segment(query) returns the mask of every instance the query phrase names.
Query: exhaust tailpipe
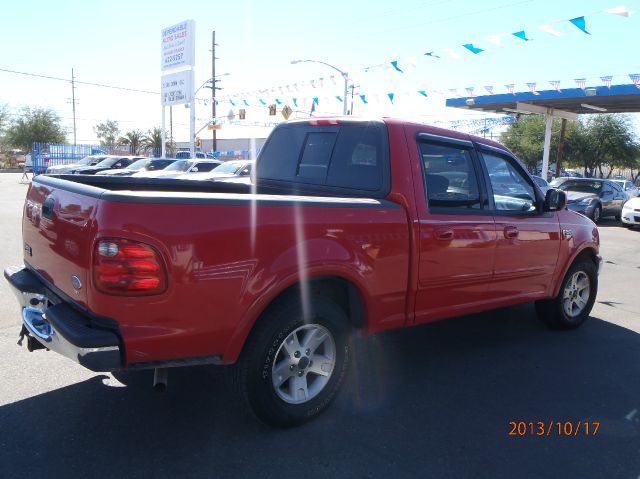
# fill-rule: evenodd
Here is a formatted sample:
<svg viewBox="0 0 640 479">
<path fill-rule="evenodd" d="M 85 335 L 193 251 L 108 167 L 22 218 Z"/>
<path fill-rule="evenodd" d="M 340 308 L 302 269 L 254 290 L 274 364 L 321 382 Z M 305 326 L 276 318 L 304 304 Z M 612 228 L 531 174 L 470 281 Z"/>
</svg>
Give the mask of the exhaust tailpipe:
<svg viewBox="0 0 640 479">
<path fill-rule="evenodd" d="M 165 392 L 167 388 L 168 368 L 155 368 L 154 371 L 153 389 L 157 392 Z"/>
</svg>

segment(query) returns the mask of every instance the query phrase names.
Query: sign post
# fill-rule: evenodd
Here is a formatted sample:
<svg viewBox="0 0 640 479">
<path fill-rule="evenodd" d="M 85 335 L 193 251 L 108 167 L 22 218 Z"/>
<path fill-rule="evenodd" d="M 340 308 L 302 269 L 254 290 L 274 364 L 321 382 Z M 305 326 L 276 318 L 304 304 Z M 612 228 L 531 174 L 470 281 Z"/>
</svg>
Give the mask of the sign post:
<svg viewBox="0 0 640 479">
<path fill-rule="evenodd" d="M 195 20 L 187 20 L 161 30 L 161 73 L 162 137 L 162 156 L 166 155 L 165 110 L 165 106 L 170 106 L 178 104 L 189 104 L 190 110 L 190 149 L 193 157 L 195 152 L 195 109 L 194 86 L 195 42 Z"/>
</svg>

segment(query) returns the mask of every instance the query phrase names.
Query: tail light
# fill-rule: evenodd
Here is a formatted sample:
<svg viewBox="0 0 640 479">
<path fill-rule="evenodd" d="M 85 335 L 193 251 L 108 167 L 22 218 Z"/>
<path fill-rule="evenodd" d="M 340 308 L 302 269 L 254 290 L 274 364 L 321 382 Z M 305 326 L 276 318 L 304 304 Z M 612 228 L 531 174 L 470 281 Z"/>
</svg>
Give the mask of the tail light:
<svg viewBox="0 0 640 479">
<path fill-rule="evenodd" d="M 312 120 L 308 121 L 308 124 L 316 126 L 331 125 L 338 125 L 339 121 L 336 119 L 314 119 L 316 120 Z"/>
<path fill-rule="evenodd" d="M 95 245 L 93 263 L 93 277 L 96 288 L 104 293 L 131 296 L 161 294 L 167 287 L 167 277 L 163 261 L 159 253 L 151 246 L 141 243 L 123 239 L 112 238 L 99 240 Z"/>
</svg>

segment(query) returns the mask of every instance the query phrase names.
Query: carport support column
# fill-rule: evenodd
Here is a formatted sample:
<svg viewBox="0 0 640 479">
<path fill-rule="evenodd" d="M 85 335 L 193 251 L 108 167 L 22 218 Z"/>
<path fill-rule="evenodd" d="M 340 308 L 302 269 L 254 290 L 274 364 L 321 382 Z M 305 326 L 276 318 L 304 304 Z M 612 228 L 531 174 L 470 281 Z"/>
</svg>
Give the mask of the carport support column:
<svg viewBox="0 0 640 479">
<path fill-rule="evenodd" d="M 543 156 L 541 176 L 546 180 L 549 180 L 548 175 L 549 157 L 550 149 L 551 133 L 553 118 L 552 112 L 548 111 L 545 115 L 545 132 L 544 143 Z"/>
</svg>

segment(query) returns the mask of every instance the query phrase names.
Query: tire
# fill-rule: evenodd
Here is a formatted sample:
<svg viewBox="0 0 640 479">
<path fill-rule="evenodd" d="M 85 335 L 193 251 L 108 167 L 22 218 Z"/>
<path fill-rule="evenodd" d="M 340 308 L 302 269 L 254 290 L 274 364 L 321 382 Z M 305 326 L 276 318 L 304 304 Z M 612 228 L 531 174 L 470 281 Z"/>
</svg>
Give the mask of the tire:
<svg viewBox="0 0 640 479">
<path fill-rule="evenodd" d="M 562 282 L 558 296 L 549 300 L 536 301 L 535 306 L 538 317 L 552 329 L 574 329 L 582 325 L 589 315 L 593 306 L 597 294 L 598 280 L 596 266 L 591 260 L 581 259 L 572 264 Z"/>
<path fill-rule="evenodd" d="M 273 427 L 290 427 L 302 424 L 320 415 L 334 399 L 342 384 L 350 363 L 350 347 L 348 336 L 349 321 L 344 311 L 331 300 L 318 296 L 311 296 L 308 317 L 308 321 L 304 321 L 302 304 L 298 296 L 292 296 L 270 307 L 258 321 L 246 344 L 235 375 L 245 399 L 258 419 Z"/>
<path fill-rule="evenodd" d="M 601 206 L 597 205 L 594 209 L 591 215 L 591 219 L 594 223 L 598 223 L 600 221 L 602 214 L 602 210 Z"/>
</svg>

